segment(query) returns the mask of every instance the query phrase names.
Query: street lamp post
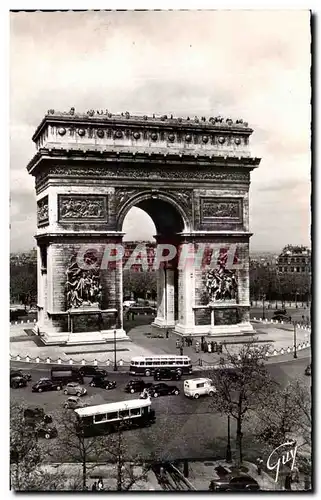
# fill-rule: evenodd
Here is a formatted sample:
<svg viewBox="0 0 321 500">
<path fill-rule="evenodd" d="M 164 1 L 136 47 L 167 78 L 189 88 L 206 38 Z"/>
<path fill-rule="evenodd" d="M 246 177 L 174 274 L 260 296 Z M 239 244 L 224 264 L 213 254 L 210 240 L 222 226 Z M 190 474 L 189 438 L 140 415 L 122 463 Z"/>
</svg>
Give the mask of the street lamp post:
<svg viewBox="0 0 321 500">
<path fill-rule="evenodd" d="M 228 437 L 226 453 L 226 460 L 227 462 L 231 462 L 232 460 L 231 452 L 230 437 L 230 415 L 228 415 Z"/>
<path fill-rule="evenodd" d="M 116 351 L 116 328 L 114 331 L 114 371 L 117 371 L 118 370 L 117 366 Z"/>
<path fill-rule="evenodd" d="M 265 317 L 265 294 L 263 294 L 262 299 L 262 305 L 263 309 L 262 314 L 262 318 L 264 321 Z"/>
<path fill-rule="evenodd" d="M 294 341 L 293 339 L 294 343 L 294 359 L 297 359 L 297 347 L 296 343 L 297 345 L 296 330 L 296 322 L 294 322 L 294 332 L 293 330 L 294 337 Z"/>
</svg>

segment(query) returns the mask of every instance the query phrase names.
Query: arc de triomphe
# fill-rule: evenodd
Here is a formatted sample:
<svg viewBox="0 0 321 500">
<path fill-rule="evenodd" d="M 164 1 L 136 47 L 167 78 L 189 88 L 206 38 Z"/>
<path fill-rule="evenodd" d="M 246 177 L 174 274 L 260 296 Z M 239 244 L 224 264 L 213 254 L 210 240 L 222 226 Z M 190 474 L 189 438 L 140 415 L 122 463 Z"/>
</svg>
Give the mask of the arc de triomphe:
<svg viewBox="0 0 321 500">
<path fill-rule="evenodd" d="M 177 246 L 188 245 L 196 250 L 205 244 L 220 249 L 211 269 L 191 266 L 181 269 L 171 263 L 158 269 L 158 307 L 154 324 L 161 328 L 173 328 L 181 335 L 234 335 L 252 331 L 249 316 L 249 200 L 250 172 L 259 165 L 261 159 L 250 156 L 249 139 L 253 131 L 241 120 L 233 121 L 220 118 L 187 118 L 132 116 L 128 113 L 117 115 L 102 111 L 79 114 L 73 108 L 67 113 L 48 111 L 33 136 L 37 151 L 28 165 L 28 172 L 35 177 L 37 204 L 38 294 L 38 318 L 37 329 L 46 344 L 71 344 L 103 342 L 114 335 L 115 328 L 119 339 L 126 336 L 123 327 L 122 261 L 117 261 L 107 268 L 94 261 L 107 245 L 121 245 L 123 236 L 122 225 L 127 212 L 135 206 L 147 212 L 153 220 L 157 231 L 157 243 L 173 243 Z M 239 265 L 229 270 L 223 257 L 231 249 L 236 250 L 232 261 Z M 84 248 L 93 250 L 85 255 L 89 267 L 83 269 L 78 258 Z"/>
</svg>

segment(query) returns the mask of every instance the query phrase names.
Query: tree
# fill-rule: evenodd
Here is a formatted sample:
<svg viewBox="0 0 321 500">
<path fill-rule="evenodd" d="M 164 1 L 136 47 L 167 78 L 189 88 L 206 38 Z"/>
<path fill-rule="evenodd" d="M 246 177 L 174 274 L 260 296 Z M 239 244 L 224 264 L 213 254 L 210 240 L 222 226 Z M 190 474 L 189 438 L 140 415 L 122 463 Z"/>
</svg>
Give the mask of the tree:
<svg viewBox="0 0 321 500">
<path fill-rule="evenodd" d="M 212 406 L 216 410 L 224 414 L 229 415 L 236 420 L 237 430 L 236 443 L 239 454 L 239 462 L 242 463 L 243 459 L 242 438 L 243 440 L 243 424 L 245 420 L 250 417 L 252 412 L 257 410 L 263 406 L 269 398 L 275 387 L 275 382 L 271 379 L 263 361 L 269 346 L 261 346 L 253 342 L 245 345 L 241 349 L 238 354 L 232 354 L 228 351 L 222 368 L 213 371 L 212 376 L 214 384 L 217 390 L 213 399 Z"/>
<path fill-rule="evenodd" d="M 153 300 L 157 294 L 157 286 L 156 273 L 152 271 L 146 271 L 138 272 L 125 270 L 123 274 L 123 284 L 124 294 L 134 294 L 135 299 L 139 297 L 143 298 L 147 298 L 145 293 L 149 292 Z"/>
<path fill-rule="evenodd" d="M 10 473 L 11 485 L 13 489 L 19 491 L 24 490 L 28 490 L 31 482 L 32 482 L 32 476 L 41 461 L 41 454 L 35 429 L 25 425 L 24 416 L 24 407 L 11 402 L 10 409 Z"/>
<path fill-rule="evenodd" d="M 116 432 L 107 436 L 105 443 L 106 450 L 109 455 L 109 461 L 115 464 L 116 468 L 116 491 L 130 491 L 134 485 L 142 481 L 146 481 L 148 472 L 151 468 L 151 465 L 147 464 L 144 459 L 137 456 L 133 457 L 128 454 L 128 448 L 126 445 L 124 433 L 126 427 L 125 422 L 120 422 L 116 429 Z M 138 468 L 140 472 L 136 472 Z"/>
<path fill-rule="evenodd" d="M 299 380 L 295 380 L 288 383 L 284 389 L 279 388 L 273 393 L 266 403 L 263 411 L 258 414 L 258 420 L 255 434 L 257 440 L 265 444 L 268 448 L 272 449 L 289 440 L 295 440 L 298 446 L 298 450 L 302 450 L 302 457 L 305 463 L 311 451 L 311 432 L 312 424 L 311 401 L 311 395 L 304 384 Z"/>
</svg>

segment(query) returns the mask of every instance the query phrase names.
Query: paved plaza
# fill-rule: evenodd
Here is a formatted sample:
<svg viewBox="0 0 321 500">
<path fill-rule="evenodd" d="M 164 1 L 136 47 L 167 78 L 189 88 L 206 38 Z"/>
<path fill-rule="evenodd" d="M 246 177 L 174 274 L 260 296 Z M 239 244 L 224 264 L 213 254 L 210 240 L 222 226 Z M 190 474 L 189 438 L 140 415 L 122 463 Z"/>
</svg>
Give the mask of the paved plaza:
<svg viewBox="0 0 321 500">
<path fill-rule="evenodd" d="M 114 342 L 92 345 L 48 346 L 44 345 L 39 337 L 31 333 L 32 324 L 20 324 L 10 326 L 10 356 L 15 359 L 18 355 L 24 361 L 27 356 L 32 360 L 39 358 L 39 362 L 48 360 L 56 361 L 60 358 L 63 362 L 72 359 L 74 363 L 80 363 L 84 360 L 88 363 L 96 361 L 100 363 L 112 364 L 114 360 Z M 118 342 L 116 354 L 118 364 L 128 364 L 133 356 L 145 356 L 161 354 L 175 354 L 180 352 L 177 348 L 176 343 L 179 337 L 170 330 L 168 339 L 164 332 L 151 326 L 152 318 L 142 316 L 140 320 L 143 324 L 137 326 L 128 324 L 126 328 L 131 341 Z M 293 325 L 279 325 L 268 323 L 252 322 L 256 333 L 254 337 L 258 342 L 271 345 L 271 352 L 280 354 L 282 349 L 286 352 L 287 348 L 293 346 Z M 221 355 L 213 353 L 196 352 L 195 343 L 195 338 L 192 347 L 184 346 L 183 353 L 191 357 L 193 364 L 199 364 L 201 359 L 204 365 L 218 362 Z M 224 339 L 229 352 L 235 352 L 241 347 L 242 343 L 251 341 L 252 336 L 229 336 Z M 297 344 L 305 347 L 310 340 L 310 331 L 302 328 L 297 328 Z M 212 338 L 204 337 L 208 340 L 216 340 Z"/>
</svg>

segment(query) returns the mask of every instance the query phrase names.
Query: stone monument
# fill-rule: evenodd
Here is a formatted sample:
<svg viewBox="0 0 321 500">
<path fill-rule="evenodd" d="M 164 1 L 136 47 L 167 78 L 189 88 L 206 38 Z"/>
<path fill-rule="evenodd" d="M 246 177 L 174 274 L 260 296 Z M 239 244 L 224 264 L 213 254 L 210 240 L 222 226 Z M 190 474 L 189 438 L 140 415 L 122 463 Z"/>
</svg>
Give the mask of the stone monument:
<svg viewBox="0 0 321 500">
<path fill-rule="evenodd" d="M 106 110 L 78 113 L 72 107 L 69 112 L 48 111 L 33 136 L 37 151 L 28 165 L 28 172 L 35 177 L 37 204 L 38 294 L 38 328 L 46 344 L 72 344 L 104 342 L 116 334 L 118 339 L 126 338 L 123 325 L 122 261 L 117 261 L 111 269 L 102 267 L 100 257 L 106 245 L 123 243 L 122 225 L 127 212 L 135 206 L 147 212 L 155 222 L 157 243 L 169 243 L 177 246 L 188 245 L 196 250 L 200 245 L 211 244 L 220 250 L 210 269 L 188 267 L 181 270 L 175 261 L 158 269 L 158 305 L 154 325 L 160 328 L 173 328 L 181 335 L 205 335 L 219 336 L 253 331 L 249 319 L 249 198 L 250 172 L 259 165 L 261 159 L 250 156 L 249 138 L 253 131 L 246 122 L 220 118 L 187 118 L 132 116 L 127 112 L 117 116 Z M 236 269 L 227 265 L 227 255 L 230 248 L 235 248 Z M 83 248 L 87 249 L 83 256 L 88 268 L 79 265 L 78 257 Z"/>
</svg>

